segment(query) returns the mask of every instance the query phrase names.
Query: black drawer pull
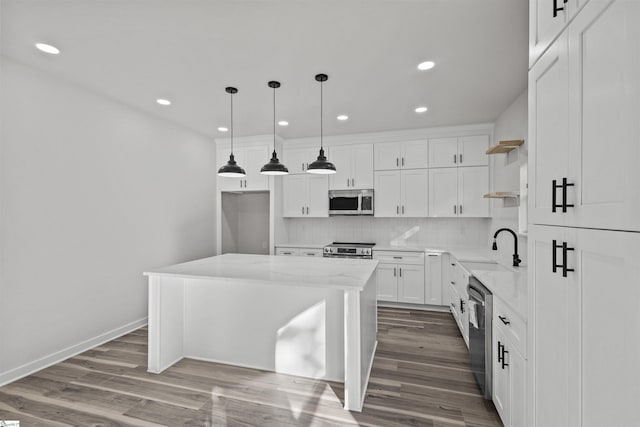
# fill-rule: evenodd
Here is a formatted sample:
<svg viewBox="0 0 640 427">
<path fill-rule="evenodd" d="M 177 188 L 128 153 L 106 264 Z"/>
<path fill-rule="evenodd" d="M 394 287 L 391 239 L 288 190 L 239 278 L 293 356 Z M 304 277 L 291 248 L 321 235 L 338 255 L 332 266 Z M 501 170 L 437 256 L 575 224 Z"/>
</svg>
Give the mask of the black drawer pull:
<svg viewBox="0 0 640 427">
<path fill-rule="evenodd" d="M 557 3 L 559 2 L 556 0 L 554 0 L 553 3 L 553 16 L 554 18 L 557 17 L 557 13 L 564 10 L 564 7 L 558 7 Z M 563 2 L 566 3 L 566 0 Z"/>
<path fill-rule="evenodd" d="M 502 316 L 499 315 L 498 317 L 502 322 L 504 325 L 508 325 L 510 324 L 510 320 L 509 322 L 506 317 Z"/>
<path fill-rule="evenodd" d="M 556 212 L 556 208 L 562 208 L 562 212 L 566 213 L 568 207 L 574 207 L 574 204 L 567 204 L 567 187 L 571 187 L 576 184 L 566 182 L 568 181 L 566 177 L 562 179 L 562 184 L 557 185 L 557 180 L 552 180 L 552 212 Z M 562 203 L 557 205 L 557 199 L 556 195 L 558 187 L 562 189 Z"/>
<path fill-rule="evenodd" d="M 568 264 L 567 255 L 568 251 L 574 251 L 574 248 L 568 247 L 567 242 L 563 242 L 562 245 L 558 245 L 556 240 L 552 240 L 552 272 L 556 274 L 558 266 L 562 268 L 563 277 L 567 277 L 567 273 L 575 271 L 573 268 L 568 268 L 567 265 Z M 557 257 L 556 252 L 558 248 L 562 248 L 562 264 L 557 264 Z"/>
</svg>

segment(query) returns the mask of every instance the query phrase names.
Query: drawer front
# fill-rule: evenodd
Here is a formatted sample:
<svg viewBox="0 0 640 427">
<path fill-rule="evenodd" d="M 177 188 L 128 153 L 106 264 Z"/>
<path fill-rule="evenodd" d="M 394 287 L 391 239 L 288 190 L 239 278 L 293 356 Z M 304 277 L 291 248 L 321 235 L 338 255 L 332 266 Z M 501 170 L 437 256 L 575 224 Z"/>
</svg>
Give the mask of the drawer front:
<svg viewBox="0 0 640 427">
<path fill-rule="evenodd" d="M 373 250 L 373 258 L 379 260 L 380 262 L 400 264 L 417 264 L 424 265 L 424 252 L 412 252 L 390 251 L 379 251 Z"/>
<path fill-rule="evenodd" d="M 298 256 L 299 252 L 297 248 L 277 247 L 276 250 L 276 255 L 293 256 Z"/>
<path fill-rule="evenodd" d="M 504 334 L 511 343 L 521 354 L 526 356 L 526 325 L 523 319 L 519 316 L 506 304 L 497 297 L 494 296 L 493 303 L 493 324 L 497 326 Z"/>
<path fill-rule="evenodd" d="M 321 249 L 299 249 L 299 254 L 302 256 L 308 256 L 321 258 L 323 255 L 323 250 Z"/>
</svg>

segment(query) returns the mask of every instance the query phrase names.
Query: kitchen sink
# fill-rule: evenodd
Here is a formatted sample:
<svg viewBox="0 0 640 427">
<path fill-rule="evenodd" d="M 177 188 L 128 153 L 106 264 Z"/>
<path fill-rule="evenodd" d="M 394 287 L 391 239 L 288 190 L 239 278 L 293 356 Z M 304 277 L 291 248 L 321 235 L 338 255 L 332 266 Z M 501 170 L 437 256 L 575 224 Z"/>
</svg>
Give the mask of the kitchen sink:
<svg viewBox="0 0 640 427">
<path fill-rule="evenodd" d="M 486 271 L 499 272 L 512 273 L 516 271 L 513 268 L 504 266 L 500 264 L 493 262 L 463 262 L 462 264 L 467 270 L 471 272 L 473 270 Z"/>
</svg>

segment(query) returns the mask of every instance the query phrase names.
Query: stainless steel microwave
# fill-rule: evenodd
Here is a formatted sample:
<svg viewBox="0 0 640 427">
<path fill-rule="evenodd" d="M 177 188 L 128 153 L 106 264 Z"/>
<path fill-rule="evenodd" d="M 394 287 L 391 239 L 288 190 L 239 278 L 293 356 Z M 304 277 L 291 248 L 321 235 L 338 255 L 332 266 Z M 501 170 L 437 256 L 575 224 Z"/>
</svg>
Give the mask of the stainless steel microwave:
<svg viewBox="0 0 640 427">
<path fill-rule="evenodd" d="M 374 215 L 374 189 L 369 189 L 367 190 L 333 190 L 329 191 L 329 215 Z"/>
</svg>

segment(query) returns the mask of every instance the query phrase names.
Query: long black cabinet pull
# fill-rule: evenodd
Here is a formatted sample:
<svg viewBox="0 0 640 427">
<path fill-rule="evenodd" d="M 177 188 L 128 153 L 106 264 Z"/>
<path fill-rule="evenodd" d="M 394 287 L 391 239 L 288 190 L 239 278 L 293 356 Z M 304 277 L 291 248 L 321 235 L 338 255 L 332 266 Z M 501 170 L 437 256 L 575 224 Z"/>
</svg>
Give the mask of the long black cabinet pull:
<svg viewBox="0 0 640 427">
<path fill-rule="evenodd" d="M 508 325 L 510 324 L 510 320 L 509 322 L 506 317 L 502 316 L 499 315 L 498 317 L 502 322 L 504 325 Z"/>
<path fill-rule="evenodd" d="M 574 251 L 574 248 L 568 247 L 567 242 L 563 242 L 562 245 L 557 244 L 557 240 L 552 240 L 552 272 L 556 274 L 558 266 L 562 268 L 563 277 L 567 277 L 567 273 L 575 271 L 573 268 L 568 268 L 568 259 L 567 255 L 568 251 Z M 562 250 L 562 263 L 560 264 L 557 263 L 557 257 L 556 252 L 560 247 Z"/>
<path fill-rule="evenodd" d="M 558 0 L 553 0 L 553 16 L 554 18 L 557 17 L 557 13 L 564 10 L 564 7 L 558 7 Z M 566 0 L 565 1 L 562 3 L 566 3 Z"/>
<path fill-rule="evenodd" d="M 571 187 L 576 184 L 566 182 L 568 181 L 566 177 L 562 179 L 562 184 L 557 185 L 557 180 L 552 180 L 552 212 L 556 212 L 556 208 L 562 208 L 562 212 L 566 213 L 568 207 L 574 207 L 575 205 L 567 203 L 567 187 Z M 557 191 L 558 187 L 562 189 L 562 203 L 560 204 L 557 203 Z"/>
<path fill-rule="evenodd" d="M 502 369 L 510 365 L 507 362 L 506 364 L 506 359 L 505 354 L 506 354 L 510 353 L 504 349 L 506 348 L 503 346 L 502 347 L 502 362 L 501 360 L 502 365 Z"/>
<path fill-rule="evenodd" d="M 502 361 L 503 356 L 502 353 L 502 347 L 503 347 L 500 341 L 498 341 L 498 363 L 501 363 Z"/>
<path fill-rule="evenodd" d="M 464 304 L 464 300 L 462 299 L 460 299 L 460 307 L 461 313 L 464 313 L 465 311 Z"/>
</svg>

